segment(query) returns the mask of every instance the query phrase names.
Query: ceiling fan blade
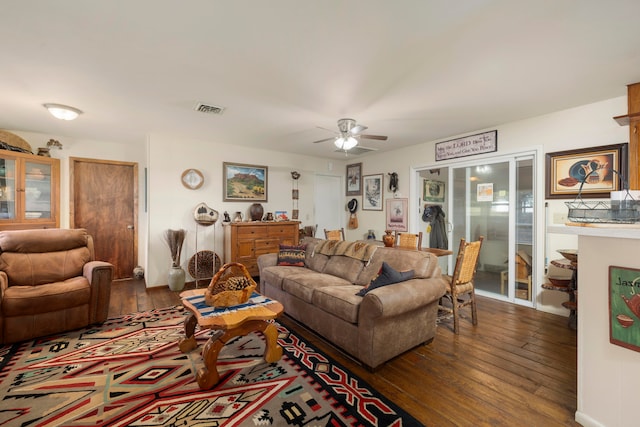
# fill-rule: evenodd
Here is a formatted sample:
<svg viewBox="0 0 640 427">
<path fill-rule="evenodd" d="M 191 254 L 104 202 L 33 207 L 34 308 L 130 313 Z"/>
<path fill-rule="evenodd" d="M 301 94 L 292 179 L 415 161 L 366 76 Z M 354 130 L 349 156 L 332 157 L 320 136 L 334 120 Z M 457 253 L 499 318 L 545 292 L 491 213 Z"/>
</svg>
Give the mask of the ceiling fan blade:
<svg viewBox="0 0 640 427">
<path fill-rule="evenodd" d="M 359 138 L 368 139 L 379 140 L 386 141 L 388 138 L 388 136 L 374 135 L 362 134 L 357 136 L 361 137 Z"/>
<path fill-rule="evenodd" d="M 333 140 L 336 138 L 334 137 L 329 137 L 331 138 L 320 139 L 322 140 L 313 141 L 313 143 L 320 143 L 328 141 Z"/>
<path fill-rule="evenodd" d="M 351 134 L 358 134 L 368 128 L 367 126 L 357 124 L 350 130 Z"/>
<path fill-rule="evenodd" d="M 338 133 L 336 130 L 330 129 L 324 127 L 318 126 L 316 126 L 316 128 L 324 130 L 331 132 L 335 134 L 339 134 Z"/>
</svg>

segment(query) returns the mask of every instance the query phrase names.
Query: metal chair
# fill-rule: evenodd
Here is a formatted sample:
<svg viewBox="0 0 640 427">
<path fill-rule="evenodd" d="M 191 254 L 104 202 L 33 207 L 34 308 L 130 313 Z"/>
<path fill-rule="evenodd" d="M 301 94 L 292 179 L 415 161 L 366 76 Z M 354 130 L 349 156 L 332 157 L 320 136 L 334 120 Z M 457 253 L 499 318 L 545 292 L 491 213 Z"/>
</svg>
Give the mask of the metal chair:
<svg viewBox="0 0 640 427">
<path fill-rule="evenodd" d="M 396 247 L 401 248 L 413 249 L 420 250 L 421 246 L 422 238 L 422 232 L 414 233 L 396 233 Z"/>
<path fill-rule="evenodd" d="M 338 240 L 343 241 L 345 240 L 344 229 L 340 228 L 341 229 L 331 230 L 324 229 L 325 236 L 326 240 Z"/>
<path fill-rule="evenodd" d="M 473 242 L 466 242 L 465 239 L 461 239 L 454 270 L 452 276 L 443 275 L 447 287 L 445 296 L 443 297 L 450 301 L 451 307 L 442 305 L 442 298 L 439 307 L 439 311 L 453 314 L 454 328 L 454 333 L 459 335 L 459 310 L 467 306 L 471 306 L 472 322 L 473 325 L 477 325 L 477 314 L 474 282 L 480 251 L 484 237 L 480 236 L 478 240 Z"/>
</svg>

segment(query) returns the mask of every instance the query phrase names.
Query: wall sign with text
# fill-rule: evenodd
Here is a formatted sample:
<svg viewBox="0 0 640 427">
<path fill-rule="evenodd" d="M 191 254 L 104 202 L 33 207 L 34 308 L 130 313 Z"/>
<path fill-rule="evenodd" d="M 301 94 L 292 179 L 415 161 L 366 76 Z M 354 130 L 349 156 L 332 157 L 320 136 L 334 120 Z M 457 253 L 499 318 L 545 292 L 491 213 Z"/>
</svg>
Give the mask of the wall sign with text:
<svg viewBox="0 0 640 427">
<path fill-rule="evenodd" d="M 609 266 L 609 315 L 610 343 L 618 345 L 636 351 L 640 351 L 640 269 L 617 266 Z"/>
<path fill-rule="evenodd" d="M 487 153 L 497 151 L 497 130 L 490 131 L 442 142 L 436 144 L 435 160 L 438 161 Z"/>
</svg>

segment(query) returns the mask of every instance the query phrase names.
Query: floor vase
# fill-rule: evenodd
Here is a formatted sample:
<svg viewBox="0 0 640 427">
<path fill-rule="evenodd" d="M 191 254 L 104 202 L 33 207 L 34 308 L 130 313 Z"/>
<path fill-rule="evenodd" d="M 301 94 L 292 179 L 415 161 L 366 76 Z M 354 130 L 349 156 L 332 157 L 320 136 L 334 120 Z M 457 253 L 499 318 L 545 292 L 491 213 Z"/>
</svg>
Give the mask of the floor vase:
<svg viewBox="0 0 640 427">
<path fill-rule="evenodd" d="M 182 291 L 185 286 L 185 272 L 183 268 L 179 266 L 172 266 L 168 274 L 168 283 L 170 290 L 175 291 Z"/>
</svg>

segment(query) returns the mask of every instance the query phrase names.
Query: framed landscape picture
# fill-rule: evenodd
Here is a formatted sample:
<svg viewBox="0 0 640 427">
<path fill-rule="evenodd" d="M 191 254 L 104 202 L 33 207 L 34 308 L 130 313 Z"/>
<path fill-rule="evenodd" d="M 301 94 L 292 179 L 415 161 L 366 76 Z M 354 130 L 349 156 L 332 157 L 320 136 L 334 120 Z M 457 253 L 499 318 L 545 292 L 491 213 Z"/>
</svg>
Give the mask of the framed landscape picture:
<svg viewBox="0 0 640 427">
<path fill-rule="evenodd" d="M 376 174 L 374 175 L 367 175 L 363 177 L 363 181 L 364 193 L 362 207 L 363 210 L 370 210 L 383 211 L 383 174 Z"/>
<path fill-rule="evenodd" d="M 262 166 L 224 162 L 223 165 L 223 201 L 227 202 L 232 201 L 267 202 L 267 190 L 268 170 L 268 166 Z"/>
</svg>

